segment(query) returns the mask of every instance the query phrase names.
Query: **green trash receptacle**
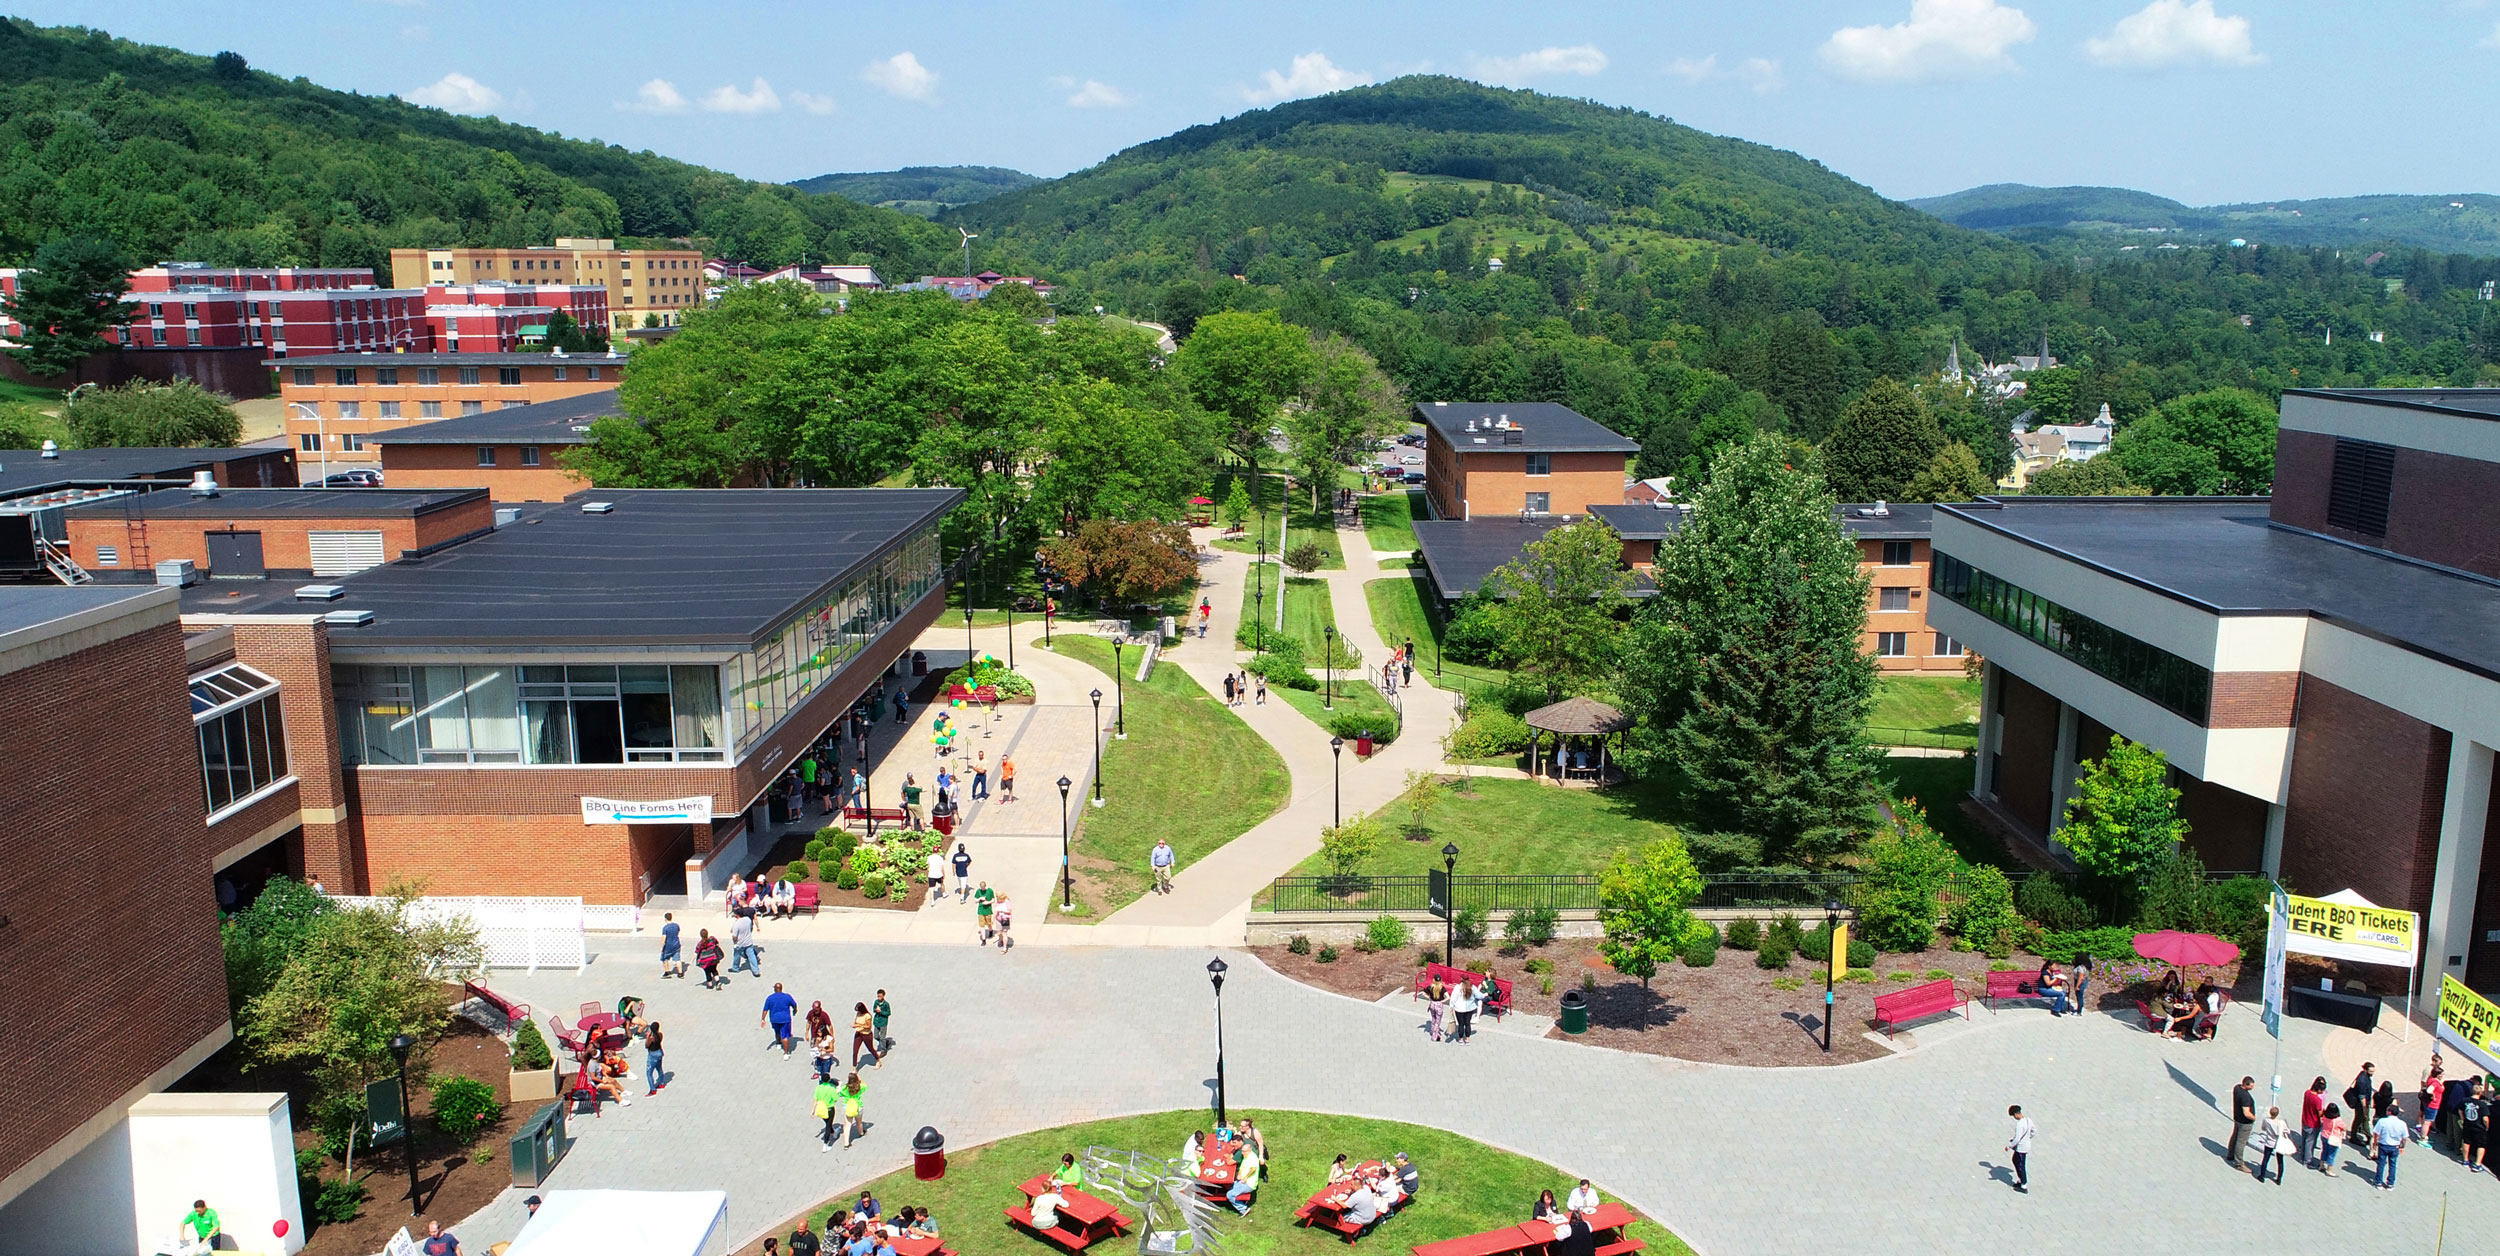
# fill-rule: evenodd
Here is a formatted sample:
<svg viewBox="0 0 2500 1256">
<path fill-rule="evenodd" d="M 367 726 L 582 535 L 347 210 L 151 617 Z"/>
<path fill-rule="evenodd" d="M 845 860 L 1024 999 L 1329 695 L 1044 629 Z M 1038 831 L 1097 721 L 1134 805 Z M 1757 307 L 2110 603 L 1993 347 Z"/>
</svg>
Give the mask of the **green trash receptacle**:
<svg viewBox="0 0 2500 1256">
<path fill-rule="evenodd" d="M 1588 1029 L 1589 1017 L 1588 1005 L 1581 991 L 1575 989 L 1566 992 L 1560 1002 L 1560 1027 L 1564 1033 L 1576 1035 L 1585 1033 Z"/>
<path fill-rule="evenodd" d="M 564 1105 L 561 1101 L 542 1107 L 517 1129 L 509 1144 L 513 1185 L 530 1188 L 541 1186 L 568 1151 L 573 1141 L 566 1132 Z"/>
</svg>

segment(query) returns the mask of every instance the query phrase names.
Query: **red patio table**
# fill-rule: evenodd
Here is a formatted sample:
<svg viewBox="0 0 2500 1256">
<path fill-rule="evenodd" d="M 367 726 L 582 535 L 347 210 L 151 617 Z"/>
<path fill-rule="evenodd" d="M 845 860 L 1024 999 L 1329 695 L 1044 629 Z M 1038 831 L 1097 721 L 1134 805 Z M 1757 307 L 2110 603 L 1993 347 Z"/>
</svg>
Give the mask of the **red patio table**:
<svg viewBox="0 0 2500 1256">
<path fill-rule="evenodd" d="M 935 1236 L 905 1236 L 891 1239 L 890 1243 L 899 1256 L 955 1256 L 950 1250 L 942 1246 L 942 1239 Z"/>
<path fill-rule="evenodd" d="M 1348 1180 L 1325 1185 L 1297 1210 L 1295 1215 L 1309 1225 L 1323 1225 L 1342 1234 L 1351 1234 L 1351 1228 L 1342 1216 L 1350 1197 L 1363 1179 L 1381 1171 L 1386 1167 L 1380 1161 L 1367 1161 L 1353 1167 L 1354 1177 Z"/>
<path fill-rule="evenodd" d="M 1097 1242 L 1116 1237 L 1135 1222 L 1118 1212 L 1117 1207 L 1073 1186 L 1060 1185 L 1056 1188 L 1068 1203 L 1058 1211 L 1059 1224 L 1047 1230 L 1034 1225 L 1029 1206 L 1006 1208 L 1007 1215 L 1021 1225 L 1072 1250 L 1080 1251 Z M 1046 1173 L 1018 1185 L 1028 1201 L 1052 1189 L 1054 1182 Z"/>
</svg>

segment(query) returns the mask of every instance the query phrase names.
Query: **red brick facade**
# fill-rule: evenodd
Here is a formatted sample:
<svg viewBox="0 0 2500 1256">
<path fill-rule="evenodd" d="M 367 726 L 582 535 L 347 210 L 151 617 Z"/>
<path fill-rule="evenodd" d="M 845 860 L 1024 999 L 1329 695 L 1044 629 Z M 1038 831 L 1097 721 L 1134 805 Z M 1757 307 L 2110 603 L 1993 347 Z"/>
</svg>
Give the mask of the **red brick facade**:
<svg viewBox="0 0 2500 1256">
<path fill-rule="evenodd" d="M 2449 732 L 2310 675 L 2301 683 L 2301 722 L 2294 743 L 2281 876 L 2301 893 L 2319 895 L 2352 888 L 2374 903 L 2425 913 L 2429 911 L 2451 744 Z"/>
<path fill-rule="evenodd" d="M 2500 577 L 2500 464 L 2410 448 L 2396 449 L 2386 536 L 2376 537 L 2331 525 L 2327 520 L 2335 436 L 2287 429 L 2278 432 L 2275 487 L 2268 516 L 2278 522 L 2488 576 Z"/>
<path fill-rule="evenodd" d="M 423 549 L 493 528 L 493 501 L 483 497 L 419 514 L 396 516 L 307 517 L 299 514 L 254 515 L 238 497 L 239 512 L 231 517 L 214 517 L 188 511 L 170 515 L 127 514 L 109 505 L 66 519 L 70 550 L 77 561 L 93 570 L 137 566 L 142 557 L 149 563 L 188 558 L 202 574 L 214 574 L 207 542 L 207 533 L 250 532 L 260 536 L 265 571 L 311 571 L 310 533 L 317 532 L 381 532 L 384 562 L 394 561 L 406 550 Z M 104 563 L 97 551 L 99 546 L 115 549 L 115 563 Z"/>
<path fill-rule="evenodd" d="M 495 502 L 558 501 L 591 485 L 589 478 L 558 466 L 558 455 L 570 446 L 493 445 L 494 466 L 481 466 L 477 446 L 386 442 L 379 444 L 381 471 L 391 488 L 429 489 L 483 487 Z M 537 465 L 528 464 L 529 450 L 536 452 Z"/>
<path fill-rule="evenodd" d="M 2213 673 L 2207 727 L 2219 729 L 2284 728 L 2294 725 L 2302 673 L 2296 672 L 2219 672 Z"/>
<path fill-rule="evenodd" d="M 2045 691 L 2000 668 L 1997 701 L 2002 724 L 1992 782 L 1998 801 L 2014 818 L 2044 834 L 2053 827 L 2051 778 L 2057 743 L 2059 702 Z"/>
<path fill-rule="evenodd" d="M 228 1014 L 210 866 L 213 839 L 203 821 L 203 793 L 196 739 L 187 703 L 184 645 L 169 609 L 164 623 L 0 676 L 0 763 L 0 814 L 8 817 L 9 858 L 0 869 L 0 910 L 11 961 L 0 967 L 0 1002 L 11 1009 L 9 1069 L 0 1074 L 0 1177 L 15 1173 L 225 1025 Z"/>
<path fill-rule="evenodd" d="M 303 875 L 338 893 L 363 893 L 371 889 L 360 875 L 364 861 L 355 850 L 340 759 L 336 708 L 331 695 L 327 626 L 315 617 L 303 616 L 296 622 L 270 617 L 237 619 L 234 624 L 236 659 L 280 682 L 280 708 L 286 729 L 290 772 L 298 778 L 297 793 L 302 814 Z"/>
</svg>

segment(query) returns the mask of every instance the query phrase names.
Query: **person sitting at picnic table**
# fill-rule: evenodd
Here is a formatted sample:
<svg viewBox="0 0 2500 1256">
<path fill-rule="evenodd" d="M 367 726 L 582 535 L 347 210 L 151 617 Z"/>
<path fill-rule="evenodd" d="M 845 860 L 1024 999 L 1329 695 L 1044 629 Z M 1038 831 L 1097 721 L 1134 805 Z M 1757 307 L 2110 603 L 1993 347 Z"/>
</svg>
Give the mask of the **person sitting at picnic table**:
<svg viewBox="0 0 2500 1256">
<path fill-rule="evenodd" d="M 1563 1219 L 1566 1215 L 1550 1188 L 1541 1191 L 1532 1213 L 1532 1221 L 1552 1222 Z"/>
<path fill-rule="evenodd" d="M 2186 997 L 2185 991 L 2174 991 L 2167 997 L 2165 1010 L 2167 1019 L 2161 1035 L 2167 1038 L 2188 1038 L 2198 1011 L 2197 1005 Z"/>
<path fill-rule="evenodd" d="M 925 1205 L 912 1210 L 910 1222 L 905 1228 L 909 1236 L 924 1237 L 938 1237 L 939 1228 L 930 1210 Z"/>
<path fill-rule="evenodd" d="M 1191 1177 L 1203 1176 L 1207 1135 L 1204 1130 L 1193 1132 L 1185 1142 L 1180 1158 Z"/>
<path fill-rule="evenodd" d="M 1404 1200 L 1395 1175 L 1384 1169 L 1372 1175 L 1369 1184 L 1373 1193 L 1380 1201 L 1383 1213 L 1393 1212 Z"/>
<path fill-rule="evenodd" d="M 1386 1211 L 1382 1202 L 1368 1183 L 1358 1184 L 1347 1200 L 1342 1214 L 1345 1221 L 1355 1226 L 1357 1236 L 1366 1231 L 1380 1220 Z"/>
<path fill-rule="evenodd" d="M 1056 1184 L 1071 1186 L 1081 1186 L 1083 1182 L 1083 1171 L 1076 1163 L 1072 1153 L 1063 1153 L 1059 1167 L 1051 1175 L 1051 1181 Z"/>
<path fill-rule="evenodd" d="M 1066 1206 L 1068 1201 L 1059 1191 L 1055 1182 L 1040 1194 L 1033 1198 L 1030 1208 L 1034 1229 L 1043 1230 L 1055 1229 L 1059 1223 L 1058 1210 Z"/>
<path fill-rule="evenodd" d="M 1401 1151 L 1393 1156 L 1394 1169 L 1403 1197 L 1411 1200 L 1419 1188 L 1420 1178 L 1419 1168 L 1410 1160 L 1407 1154 Z"/>
<path fill-rule="evenodd" d="M 1346 1181 L 1354 1175 L 1348 1161 L 1348 1156 L 1344 1153 L 1338 1153 L 1328 1171 L 1327 1182 L 1332 1185 Z"/>
<path fill-rule="evenodd" d="M 1601 1198 L 1587 1177 L 1578 1180 L 1576 1188 L 1566 1197 L 1565 1205 L 1570 1213 L 1593 1213 L 1601 1204 Z"/>
<path fill-rule="evenodd" d="M 1239 1149 L 1235 1183 L 1226 1193 L 1226 1198 L 1239 1214 L 1246 1216 L 1250 1210 L 1249 1198 L 1256 1194 L 1264 1163 L 1253 1147 L 1246 1144 Z"/>
</svg>

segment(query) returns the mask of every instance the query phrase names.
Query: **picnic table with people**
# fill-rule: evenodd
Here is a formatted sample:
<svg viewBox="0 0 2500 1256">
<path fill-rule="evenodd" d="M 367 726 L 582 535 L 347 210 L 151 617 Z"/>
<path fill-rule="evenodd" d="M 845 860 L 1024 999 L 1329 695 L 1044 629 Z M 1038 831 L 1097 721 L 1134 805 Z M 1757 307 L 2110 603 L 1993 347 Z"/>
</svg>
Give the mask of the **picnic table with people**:
<svg viewBox="0 0 2500 1256">
<path fill-rule="evenodd" d="M 1535 1219 L 1516 1225 L 1433 1243 L 1413 1245 L 1413 1256 L 1542 1256 L 1549 1253 L 1584 1251 L 1599 1256 L 1617 1256 L 1645 1249 L 1646 1242 L 1624 1233 L 1636 1218 L 1620 1204 L 1600 1203 L 1589 1209 L 1567 1211 L 1555 1219 Z"/>
<path fill-rule="evenodd" d="M 1028 1202 L 1023 1206 L 1005 1208 L 1006 1215 L 1019 1226 L 1076 1252 L 1099 1242 L 1116 1237 L 1136 1223 L 1113 1205 L 1052 1174 L 1041 1174 L 1018 1185 Z"/>
<path fill-rule="evenodd" d="M 1402 1187 L 1396 1168 L 1375 1159 L 1348 1166 L 1346 1156 L 1340 1155 L 1332 1166 L 1329 1181 L 1295 1211 L 1295 1216 L 1308 1226 L 1325 1227 L 1341 1234 L 1350 1242 L 1364 1234 L 1407 1202 L 1408 1192 Z"/>
</svg>

